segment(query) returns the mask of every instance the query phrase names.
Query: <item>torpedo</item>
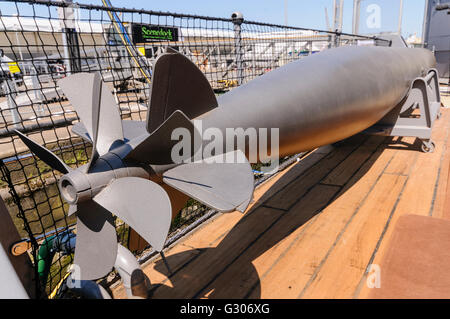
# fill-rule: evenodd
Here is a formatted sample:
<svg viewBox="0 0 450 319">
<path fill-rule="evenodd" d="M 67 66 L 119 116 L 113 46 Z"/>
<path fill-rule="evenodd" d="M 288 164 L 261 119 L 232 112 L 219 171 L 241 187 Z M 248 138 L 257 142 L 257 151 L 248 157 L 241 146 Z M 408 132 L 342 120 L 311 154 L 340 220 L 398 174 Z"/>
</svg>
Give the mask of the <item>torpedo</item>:
<svg viewBox="0 0 450 319">
<path fill-rule="evenodd" d="M 277 155 L 283 156 L 309 150 L 347 138 L 374 125 L 411 96 L 415 96 L 412 85 L 417 78 L 427 77 L 436 64 L 432 52 L 422 49 L 348 46 L 329 50 L 288 64 L 255 79 L 217 98 L 205 76 L 188 58 L 170 48 L 155 61 L 146 122 L 122 121 L 118 106 L 99 73 L 77 73 L 60 80 L 58 84 L 78 114 L 80 121 L 73 126 L 73 132 L 92 144 L 93 148 L 89 164 L 76 168 L 70 167 L 54 154 L 21 133 L 17 133 L 24 143 L 46 164 L 63 174 L 58 183 L 61 195 L 70 206 L 69 214 L 77 215 L 77 242 L 74 261 L 81 269 L 81 279 L 96 279 L 104 276 L 111 270 L 116 259 L 117 245 L 113 213 L 135 230 L 157 251 L 162 251 L 173 218 L 189 197 L 193 198 L 213 209 L 223 212 L 238 210 L 244 212 L 252 199 L 254 187 L 254 177 L 248 158 L 259 158 L 262 139 L 272 140 L 271 133 L 264 136 L 257 134 L 257 147 L 250 147 L 251 138 L 245 138 L 243 145 L 233 143 L 231 150 L 225 138 L 223 147 L 207 158 L 190 161 L 190 157 L 211 141 L 204 140 L 202 131 L 212 129 L 224 136 L 229 128 L 241 128 L 244 133 L 251 130 L 274 129 L 277 133 Z M 181 141 L 173 138 L 173 131 L 180 129 L 191 136 L 190 152 L 183 152 L 183 161 L 174 161 L 172 150 Z M 243 162 L 229 163 L 216 160 L 223 154 L 244 158 Z"/>
</svg>

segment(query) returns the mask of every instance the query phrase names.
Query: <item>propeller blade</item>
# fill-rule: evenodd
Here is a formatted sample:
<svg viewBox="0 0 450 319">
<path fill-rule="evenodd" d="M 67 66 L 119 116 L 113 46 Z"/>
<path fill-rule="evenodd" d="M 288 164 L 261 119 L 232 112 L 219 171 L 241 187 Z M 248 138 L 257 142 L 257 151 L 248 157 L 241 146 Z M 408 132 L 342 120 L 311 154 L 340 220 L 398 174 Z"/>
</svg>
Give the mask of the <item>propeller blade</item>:
<svg viewBox="0 0 450 319">
<path fill-rule="evenodd" d="M 36 143 L 23 134 L 17 130 L 15 130 L 16 133 L 25 145 L 41 160 L 53 169 L 54 169 L 64 174 L 70 173 L 71 168 L 65 164 L 62 160 L 46 148 Z"/>
<path fill-rule="evenodd" d="M 92 139 L 83 123 L 81 122 L 76 122 L 78 123 L 74 123 L 72 127 L 72 132 L 81 137 L 87 142 L 88 142 L 92 143 Z"/>
<path fill-rule="evenodd" d="M 80 280 L 94 280 L 102 277 L 108 274 L 113 269 L 117 254 L 117 237 L 113 217 L 110 212 L 93 201 L 90 200 L 78 203 L 77 220 L 76 243 L 74 260 L 74 264 L 80 266 Z"/>
<path fill-rule="evenodd" d="M 140 136 L 147 134 L 146 127 L 146 123 L 142 121 L 130 120 L 123 120 L 122 123 L 123 130 L 124 140 L 131 140 Z M 92 139 L 82 122 L 76 122 L 72 128 L 72 132 L 81 137 L 87 142 L 92 143 Z"/>
<path fill-rule="evenodd" d="M 106 154 L 119 141 L 123 141 L 123 134 L 122 123 L 119 109 L 112 94 L 101 78 L 101 74 L 97 73 L 79 73 L 71 75 L 58 81 L 58 84 L 75 109 L 83 124 L 89 136 L 94 142 L 95 149 L 100 156 Z"/>
<path fill-rule="evenodd" d="M 212 157 L 202 161 L 180 165 L 167 171 L 163 175 L 163 181 L 167 184 L 176 189 L 214 209 L 224 212 L 236 210 L 244 212 L 252 198 L 254 187 L 254 176 L 250 165 L 242 152 L 240 150 Z M 218 160 L 219 158 L 227 155 L 239 158 L 245 160 L 234 163 L 225 163 Z"/>
<path fill-rule="evenodd" d="M 171 136 L 174 130 L 178 128 L 183 128 L 188 130 L 192 141 L 201 140 L 200 134 L 190 119 L 181 111 L 177 110 L 168 118 L 151 134 L 144 135 L 128 144 L 133 148 L 124 158 L 128 160 L 133 160 L 142 163 L 158 165 L 172 164 L 173 162 L 171 154 L 173 146 L 179 142 L 178 140 L 172 140 Z M 191 144 L 191 154 L 186 154 L 182 160 L 192 157 L 201 145 L 196 145 L 193 141 Z M 135 146 L 131 145 L 133 144 L 138 144 Z"/>
<path fill-rule="evenodd" d="M 217 107 L 218 103 L 208 80 L 198 67 L 184 55 L 168 47 L 166 52 L 158 57 L 155 63 L 151 87 L 151 93 L 150 102 L 147 114 L 147 130 L 150 134 L 161 125 L 171 114 L 177 110 L 183 111 L 190 120 Z"/>
<path fill-rule="evenodd" d="M 93 200 L 115 214 L 138 233 L 157 251 L 162 251 L 170 227 L 172 216 L 170 199 L 164 189 L 155 183 L 145 179 L 134 177 L 126 177 L 114 180 L 111 184 L 104 188 Z"/>
<path fill-rule="evenodd" d="M 77 212 L 78 209 L 77 206 L 78 205 L 72 204 L 70 206 L 69 204 L 68 216 L 70 216 Z"/>
<path fill-rule="evenodd" d="M 77 73 L 59 80 L 57 83 L 60 87 L 72 105 L 81 121 L 82 121 L 88 132 L 91 137 L 93 136 L 92 121 L 93 90 L 95 74 L 93 73 Z"/>
</svg>

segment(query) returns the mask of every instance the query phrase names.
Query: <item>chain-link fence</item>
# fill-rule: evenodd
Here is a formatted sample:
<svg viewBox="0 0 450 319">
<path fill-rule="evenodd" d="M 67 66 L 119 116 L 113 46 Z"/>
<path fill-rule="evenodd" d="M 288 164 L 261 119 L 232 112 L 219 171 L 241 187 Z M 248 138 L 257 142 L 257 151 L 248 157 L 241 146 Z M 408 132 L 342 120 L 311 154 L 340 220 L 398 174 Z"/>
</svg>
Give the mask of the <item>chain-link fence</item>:
<svg viewBox="0 0 450 319">
<path fill-rule="evenodd" d="M 60 174 L 54 171 L 33 155 L 13 131 L 17 129 L 58 155 L 68 166 L 77 167 L 88 162 L 92 146 L 71 131 L 72 124 L 78 121 L 77 115 L 56 83 L 60 79 L 75 72 L 99 72 L 113 93 L 123 119 L 145 121 L 154 61 L 170 46 L 187 56 L 205 74 L 216 94 L 221 94 L 254 78 L 290 62 L 329 48 L 342 45 L 389 45 L 387 41 L 348 34 L 282 26 L 245 21 L 239 14 L 233 14 L 231 19 L 207 17 L 111 7 L 109 1 L 104 0 L 104 6 L 30 0 L 26 1 L 1 1 L 0 28 L 1 69 L 0 74 L 0 122 L 1 194 L 22 237 L 36 268 L 36 284 L 42 298 L 48 296 L 65 276 L 67 267 L 72 261 L 72 254 L 61 248 L 61 238 L 72 238 L 76 217 L 68 217 L 68 205 L 62 201 L 56 182 Z M 191 199 L 174 221 L 171 230 L 172 236 L 206 213 L 208 209 Z M 119 242 L 128 247 L 130 230 L 118 219 L 116 223 Z M 255 166 L 255 175 L 259 176 Z"/>
</svg>

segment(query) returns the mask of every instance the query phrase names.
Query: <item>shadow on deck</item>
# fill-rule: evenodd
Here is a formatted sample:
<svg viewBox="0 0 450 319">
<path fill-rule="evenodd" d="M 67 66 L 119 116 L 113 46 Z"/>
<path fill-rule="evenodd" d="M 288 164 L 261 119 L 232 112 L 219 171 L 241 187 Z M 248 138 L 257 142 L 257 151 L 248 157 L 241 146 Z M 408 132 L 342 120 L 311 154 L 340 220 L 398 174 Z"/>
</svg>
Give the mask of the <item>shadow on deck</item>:
<svg viewBox="0 0 450 319">
<path fill-rule="evenodd" d="M 382 256 L 396 220 L 404 214 L 430 215 L 442 218 L 450 218 L 450 213 L 444 211 L 450 155 L 448 136 L 450 121 L 450 110 L 444 110 L 442 118 L 436 122 L 433 137 L 437 147 L 434 153 L 428 154 L 420 152 L 420 142 L 412 138 L 392 138 L 357 135 L 335 146 L 322 147 L 260 186 L 255 192 L 255 201 L 244 215 L 239 213 L 220 214 L 167 250 L 166 256 L 173 273 L 169 275 L 163 262 L 159 259 L 147 263 L 144 268 L 152 283 L 151 298 L 364 298 L 370 291 L 366 284 L 368 265 L 379 262 Z M 122 286 L 112 289 L 115 297 L 126 297 Z"/>
</svg>

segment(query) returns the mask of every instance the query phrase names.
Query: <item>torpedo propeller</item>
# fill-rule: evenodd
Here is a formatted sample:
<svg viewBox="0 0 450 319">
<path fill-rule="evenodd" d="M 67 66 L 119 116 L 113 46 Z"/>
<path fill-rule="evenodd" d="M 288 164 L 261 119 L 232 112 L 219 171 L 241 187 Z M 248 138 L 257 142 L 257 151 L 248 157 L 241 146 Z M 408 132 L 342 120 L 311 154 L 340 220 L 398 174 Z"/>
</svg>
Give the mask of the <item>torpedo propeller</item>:
<svg viewBox="0 0 450 319">
<path fill-rule="evenodd" d="M 149 180 L 145 170 L 139 166 L 131 167 L 124 164 L 119 156 L 114 154 L 114 150 L 127 145 L 123 135 L 122 122 L 118 108 L 111 93 L 102 80 L 99 73 L 78 73 L 60 80 L 59 85 L 76 110 L 81 121 L 92 138 L 93 144 L 91 158 L 88 164 L 75 169 L 69 167 L 53 153 L 36 143 L 20 132 L 16 132 L 29 149 L 48 165 L 65 175 L 59 179 L 59 188 L 62 196 L 70 205 L 69 214 L 77 213 L 77 240 L 74 260 L 74 264 L 79 265 L 81 280 L 90 280 L 102 277 L 111 270 L 116 258 L 117 248 L 117 237 L 112 213 L 136 230 L 157 251 L 162 250 L 170 225 L 172 216 L 170 200 L 165 190 L 157 184 Z"/>
<path fill-rule="evenodd" d="M 214 163 L 201 161 L 180 164 L 173 163 L 170 151 L 176 141 L 172 141 L 170 135 L 174 128 L 184 127 L 195 136 L 198 132 L 190 120 L 218 106 L 215 96 L 207 80 L 198 68 L 184 56 L 173 50 L 169 50 L 158 58 L 155 65 L 147 123 L 135 121 L 122 121 L 118 106 L 111 92 L 101 78 L 101 73 L 77 73 L 60 80 L 58 84 L 78 114 L 80 122 L 75 124 L 72 131 L 93 144 L 89 163 L 73 170 L 48 149 L 38 144 L 20 132 L 16 132 L 25 145 L 41 160 L 53 169 L 63 174 L 58 183 L 61 195 L 69 205 L 69 215 L 77 214 L 77 238 L 74 261 L 80 268 L 80 280 L 92 280 L 100 278 L 112 270 L 116 257 L 118 244 L 113 215 L 118 217 L 131 227 L 157 251 L 162 251 L 172 220 L 172 199 L 162 184 L 168 185 L 173 191 L 183 193 L 219 211 L 245 210 L 251 200 L 253 192 L 253 175 L 248 161 L 238 164 Z M 156 174 L 153 169 L 155 165 L 169 168 Z M 149 180 L 158 175 L 160 183 Z M 193 79 L 185 83 L 186 75 Z M 241 151 L 235 150 L 236 155 L 243 155 Z"/>
</svg>

